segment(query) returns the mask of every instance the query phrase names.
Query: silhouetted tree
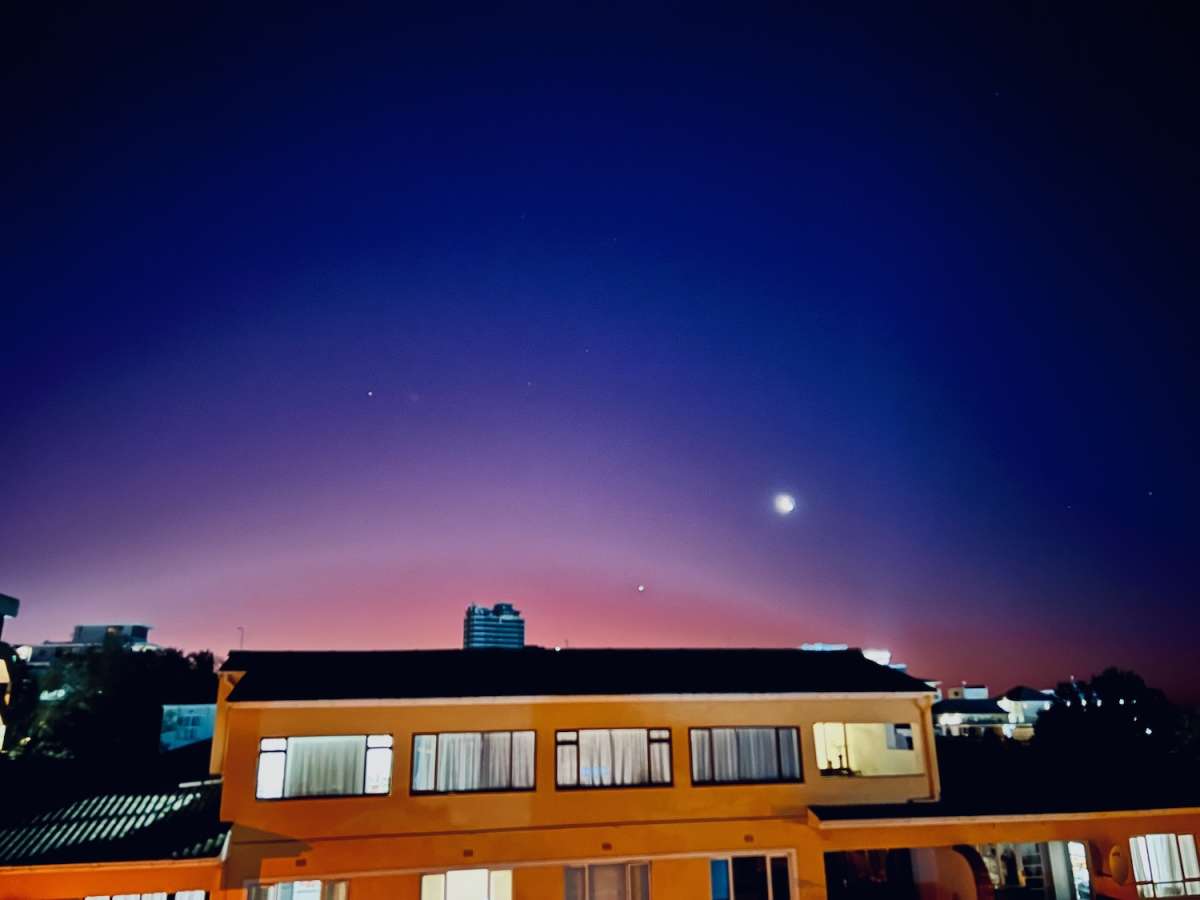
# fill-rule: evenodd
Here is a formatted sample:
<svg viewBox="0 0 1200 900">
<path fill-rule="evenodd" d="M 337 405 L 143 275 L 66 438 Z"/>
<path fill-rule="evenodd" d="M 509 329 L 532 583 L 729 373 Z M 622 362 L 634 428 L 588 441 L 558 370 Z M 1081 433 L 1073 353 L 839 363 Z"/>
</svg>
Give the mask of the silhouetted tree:
<svg viewBox="0 0 1200 900">
<path fill-rule="evenodd" d="M 21 733 L 17 741 L 9 745 L 13 757 L 72 759 L 117 770 L 142 766 L 157 756 L 163 703 L 215 703 L 216 679 L 213 655 L 208 652 L 186 654 L 174 649 L 132 652 L 113 642 L 97 651 L 56 661 L 40 682 L 41 691 L 62 692 L 59 700 L 38 702 L 24 723 L 16 723 Z"/>
</svg>

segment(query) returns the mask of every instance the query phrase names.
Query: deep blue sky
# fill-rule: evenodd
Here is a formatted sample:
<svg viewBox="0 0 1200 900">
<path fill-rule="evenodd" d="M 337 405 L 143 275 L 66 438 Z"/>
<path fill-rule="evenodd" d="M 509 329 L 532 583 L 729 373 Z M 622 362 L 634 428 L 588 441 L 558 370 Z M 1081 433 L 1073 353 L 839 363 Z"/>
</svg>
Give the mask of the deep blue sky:
<svg viewBox="0 0 1200 900">
<path fill-rule="evenodd" d="M 445 8 L 356 7 L 339 13 L 95 5 L 83 12 L 5 12 L 0 412 L 0 590 L 24 598 L 16 639 L 61 638 L 76 620 L 149 619 L 164 642 L 227 649 L 242 623 L 256 647 L 453 645 L 463 604 L 509 598 L 527 610 L 532 640 L 580 644 L 794 644 L 813 639 L 889 645 L 928 677 L 1042 684 L 1120 663 L 1182 696 L 1195 697 L 1197 565 L 1197 211 L 1200 201 L 1196 11 L 1006 5 L 588 8 L 508 6 L 448 19 Z M 773 491 L 794 491 L 803 507 L 786 521 L 770 512 Z"/>
</svg>

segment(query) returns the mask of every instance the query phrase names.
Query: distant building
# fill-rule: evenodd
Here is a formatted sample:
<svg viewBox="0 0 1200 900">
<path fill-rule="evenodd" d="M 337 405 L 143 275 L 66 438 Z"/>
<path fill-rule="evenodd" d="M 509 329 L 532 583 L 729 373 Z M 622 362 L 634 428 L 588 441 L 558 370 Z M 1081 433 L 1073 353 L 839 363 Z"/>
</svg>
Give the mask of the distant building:
<svg viewBox="0 0 1200 900">
<path fill-rule="evenodd" d="M 490 608 L 472 604 L 466 610 L 463 629 L 463 649 L 484 648 L 524 648 L 525 624 L 518 610 L 508 603 L 499 603 Z"/>
<path fill-rule="evenodd" d="M 961 683 L 963 684 L 951 687 L 947 690 L 946 695 L 948 699 L 979 700 L 985 700 L 989 699 L 988 689 L 986 685 Z"/>
<path fill-rule="evenodd" d="M 160 751 L 169 751 L 210 739 L 213 737 L 216 704 L 164 704 L 160 734 Z"/>
<path fill-rule="evenodd" d="M 968 736 L 979 737 L 990 731 L 1009 737 L 1009 714 L 999 706 L 995 700 L 988 698 L 953 696 L 957 688 L 951 688 L 951 696 L 932 705 L 932 714 L 935 731 L 940 735 L 957 737 Z"/>
<path fill-rule="evenodd" d="M 141 624 L 101 624 L 97 625 L 75 625 L 70 641 L 45 641 L 41 644 L 22 647 L 19 652 L 33 668 L 47 668 L 57 659 L 81 654 L 100 649 L 109 641 L 114 641 L 123 648 L 132 651 L 138 651 L 158 649 L 157 645 L 149 642 L 148 635 L 152 626 Z"/>
<path fill-rule="evenodd" d="M 1008 714 L 1014 737 L 1020 739 L 1027 739 L 1032 737 L 1036 722 L 1041 713 L 1049 709 L 1056 700 L 1053 690 L 1036 690 L 1026 686 L 1018 685 L 996 699 L 997 704 Z"/>
</svg>

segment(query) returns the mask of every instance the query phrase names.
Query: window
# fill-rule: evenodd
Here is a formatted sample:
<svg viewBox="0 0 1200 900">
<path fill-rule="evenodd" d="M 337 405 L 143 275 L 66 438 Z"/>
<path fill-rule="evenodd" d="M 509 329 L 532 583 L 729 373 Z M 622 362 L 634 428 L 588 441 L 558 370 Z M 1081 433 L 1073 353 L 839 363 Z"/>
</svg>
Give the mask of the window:
<svg viewBox="0 0 1200 900">
<path fill-rule="evenodd" d="M 791 727 L 740 727 L 736 728 L 697 728 L 690 731 L 692 778 L 694 784 L 775 782 L 779 781 L 798 782 L 802 780 L 799 747 L 798 729 Z"/>
<path fill-rule="evenodd" d="M 760 855 L 751 855 L 713 859 L 710 863 L 711 900 L 790 900 L 790 877 L 788 859 L 785 855 L 764 856 Z"/>
<path fill-rule="evenodd" d="M 466 869 L 422 876 L 420 900 L 513 900 L 512 870 Z"/>
<path fill-rule="evenodd" d="M 206 900 L 207 894 L 202 890 L 186 890 L 173 893 L 161 892 L 109 895 L 94 895 L 88 896 L 83 900 L 169 900 Z"/>
<path fill-rule="evenodd" d="M 274 738 L 265 738 L 260 741 L 256 796 L 261 799 L 389 794 L 393 752 L 391 734 Z"/>
<path fill-rule="evenodd" d="M 562 787 L 613 787 L 647 785 L 670 785 L 672 780 L 669 729 L 582 729 L 577 731 L 561 731 L 556 733 L 557 765 L 557 786 Z"/>
<path fill-rule="evenodd" d="M 1131 838 L 1130 842 L 1134 874 L 1139 897 L 1171 897 L 1200 894 L 1200 868 L 1194 836 L 1189 834 L 1150 834 Z"/>
<path fill-rule="evenodd" d="M 886 741 L 888 749 L 895 750 L 906 750 L 910 751 L 914 749 L 913 729 L 911 724 L 900 723 L 886 725 Z"/>
<path fill-rule="evenodd" d="M 348 881 L 331 881 L 307 880 L 252 886 L 248 892 L 248 900 L 348 900 Z"/>
<path fill-rule="evenodd" d="M 526 790 L 534 789 L 535 732 L 531 731 L 415 734 L 412 770 L 412 792 L 417 793 L 443 793 L 467 791 Z"/>
<path fill-rule="evenodd" d="M 815 747 L 819 770 L 823 776 L 877 776 L 922 774 L 923 762 L 917 750 L 917 734 L 911 723 L 894 724 L 880 723 L 815 723 L 813 727 Z"/>
<path fill-rule="evenodd" d="M 579 867 L 567 867 L 565 871 L 565 900 L 649 900 L 649 863 L 623 863 L 619 864 L 602 864 Z"/>
<path fill-rule="evenodd" d="M 1092 895 L 1091 886 L 1091 879 L 1088 864 L 1087 845 L 1081 842 L 1072 841 L 1067 843 L 1068 858 L 1072 874 L 1072 880 L 1075 892 L 1075 900 L 1091 900 Z"/>
</svg>

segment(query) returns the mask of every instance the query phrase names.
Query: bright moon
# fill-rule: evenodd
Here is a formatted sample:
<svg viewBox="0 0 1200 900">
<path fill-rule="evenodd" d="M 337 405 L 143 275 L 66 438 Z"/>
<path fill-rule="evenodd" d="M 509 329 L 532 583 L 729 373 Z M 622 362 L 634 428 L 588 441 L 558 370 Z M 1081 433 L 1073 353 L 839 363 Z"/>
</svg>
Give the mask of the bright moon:
<svg viewBox="0 0 1200 900">
<path fill-rule="evenodd" d="M 773 503 L 775 511 L 780 515 L 786 516 L 792 513 L 796 507 L 796 500 L 791 494 L 785 493 L 779 493 L 774 496 Z"/>
</svg>

